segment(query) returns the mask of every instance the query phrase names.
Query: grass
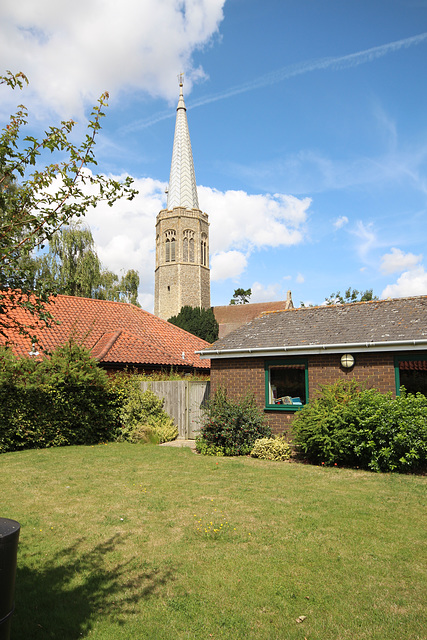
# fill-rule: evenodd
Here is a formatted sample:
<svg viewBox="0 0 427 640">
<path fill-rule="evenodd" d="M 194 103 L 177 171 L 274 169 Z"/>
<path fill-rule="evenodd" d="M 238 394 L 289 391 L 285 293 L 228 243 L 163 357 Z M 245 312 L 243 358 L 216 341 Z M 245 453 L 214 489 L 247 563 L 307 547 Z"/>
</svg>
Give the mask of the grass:
<svg viewBox="0 0 427 640">
<path fill-rule="evenodd" d="M 4 454 L 0 457 L 1 515 L 21 522 L 15 606 L 11 640 L 76 640 L 81 637 L 99 640 L 241 639 L 250 640 L 421 640 L 426 638 L 426 478 L 263 461 L 246 458 L 213 458 L 197 456 L 188 449 L 122 444 L 74 447 Z"/>
</svg>

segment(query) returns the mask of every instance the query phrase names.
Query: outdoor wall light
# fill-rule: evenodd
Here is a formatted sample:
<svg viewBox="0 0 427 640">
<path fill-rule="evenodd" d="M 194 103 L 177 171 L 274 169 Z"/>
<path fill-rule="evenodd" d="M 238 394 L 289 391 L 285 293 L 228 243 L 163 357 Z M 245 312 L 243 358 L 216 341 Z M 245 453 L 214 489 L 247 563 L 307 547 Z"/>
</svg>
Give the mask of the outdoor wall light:
<svg viewBox="0 0 427 640">
<path fill-rule="evenodd" d="M 341 364 L 344 368 L 348 369 L 354 366 L 355 361 L 354 357 L 350 354 L 343 354 L 341 357 Z"/>
</svg>

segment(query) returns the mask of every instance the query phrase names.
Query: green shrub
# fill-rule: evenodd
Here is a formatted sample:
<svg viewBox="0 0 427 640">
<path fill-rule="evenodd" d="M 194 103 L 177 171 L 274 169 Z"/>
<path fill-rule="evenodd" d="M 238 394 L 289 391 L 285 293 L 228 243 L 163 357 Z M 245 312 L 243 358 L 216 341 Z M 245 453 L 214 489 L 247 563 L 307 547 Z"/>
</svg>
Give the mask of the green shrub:
<svg viewBox="0 0 427 640">
<path fill-rule="evenodd" d="M 175 439 L 178 432 L 173 422 L 163 410 L 163 401 L 150 391 L 141 393 L 138 375 L 124 373 L 109 377 L 93 358 L 88 350 L 70 340 L 46 358 L 39 360 L 35 358 L 16 358 L 10 348 L 0 348 L 0 452 L 78 444 L 93 444 L 119 439 L 135 442 L 150 442 L 161 443 Z"/>
<path fill-rule="evenodd" d="M 223 457 L 225 455 L 223 448 L 213 444 L 210 444 L 199 435 L 196 438 L 196 451 L 202 455 L 211 456 Z"/>
<path fill-rule="evenodd" d="M 280 461 L 289 460 L 292 452 L 290 445 L 285 441 L 283 437 L 278 437 L 274 438 L 263 438 L 256 440 L 250 455 L 253 457 L 267 460 Z"/>
<path fill-rule="evenodd" d="M 355 446 L 355 450 L 360 466 L 376 471 L 416 472 L 425 469 L 427 465 L 427 398 L 422 394 L 408 394 L 402 387 L 400 396 L 393 398 L 389 395 L 361 393 L 358 404 L 358 432 Z"/>
<path fill-rule="evenodd" d="M 311 462 L 329 465 L 336 464 L 363 468 L 378 471 L 414 472 L 425 468 L 427 463 L 427 398 L 421 394 L 414 396 L 403 391 L 397 398 L 392 398 L 391 394 L 382 394 L 373 389 L 362 388 L 355 380 L 345 381 L 340 380 L 332 384 L 322 387 L 319 397 L 309 403 L 296 415 L 293 424 L 295 442 L 301 453 Z"/>
<path fill-rule="evenodd" d="M 120 396 L 110 387 L 107 374 L 98 367 L 97 363 L 86 349 L 70 341 L 55 351 L 50 358 L 39 360 L 32 358 L 16 358 L 9 349 L 0 349 L 0 452 L 75 444 L 94 444 L 114 439 L 119 423 Z"/>
<path fill-rule="evenodd" d="M 126 439 L 121 434 L 118 439 L 121 440 L 127 439 L 126 440 L 133 443 L 141 443 L 160 444 L 175 440 L 178 434 L 178 430 L 172 420 L 169 418 L 156 426 L 156 425 L 147 423 L 135 424 L 133 428 L 129 430 Z"/>
<path fill-rule="evenodd" d="M 132 376 L 128 381 L 126 398 L 124 402 L 120 413 L 121 425 L 118 436 L 118 440 L 126 440 L 130 442 L 154 442 L 161 443 L 173 440 L 177 437 L 178 431 L 172 420 L 164 410 L 164 400 L 157 397 L 151 390 L 141 391 L 140 384 L 140 380 L 138 376 Z"/>
<path fill-rule="evenodd" d="M 213 450 L 208 447 L 215 447 L 213 456 L 221 452 L 226 456 L 239 455 L 249 455 L 255 442 L 258 438 L 271 436 L 271 432 L 269 427 L 265 424 L 263 412 L 258 408 L 252 395 L 247 395 L 235 401 L 228 400 L 225 390 L 219 388 L 204 410 L 204 418 L 199 437 L 196 442 L 196 451 L 207 453 Z"/>
<path fill-rule="evenodd" d="M 360 391 L 360 387 L 355 379 L 345 380 L 339 380 L 329 385 L 321 386 L 319 396 L 307 404 L 295 416 L 292 426 L 297 446 L 310 461 L 317 463 L 332 464 L 336 463 L 349 464 L 354 463 L 354 442 L 356 435 L 356 418 L 351 400 L 358 397 Z"/>
</svg>

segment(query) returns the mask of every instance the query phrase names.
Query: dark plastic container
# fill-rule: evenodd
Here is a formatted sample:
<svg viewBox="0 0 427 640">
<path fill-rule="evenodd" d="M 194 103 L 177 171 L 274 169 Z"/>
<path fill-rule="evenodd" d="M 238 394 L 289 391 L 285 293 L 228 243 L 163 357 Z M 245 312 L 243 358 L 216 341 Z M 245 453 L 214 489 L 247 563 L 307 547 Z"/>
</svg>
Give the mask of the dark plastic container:
<svg viewBox="0 0 427 640">
<path fill-rule="evenodd" d="M 18 543 L 20 528 L 20 524 L 13 520 L 5 518 L 0 518 L 0 640 L 10 640 L 11 623 L 14 606 L 15 580 L 16 575 Z"/>
</svg>

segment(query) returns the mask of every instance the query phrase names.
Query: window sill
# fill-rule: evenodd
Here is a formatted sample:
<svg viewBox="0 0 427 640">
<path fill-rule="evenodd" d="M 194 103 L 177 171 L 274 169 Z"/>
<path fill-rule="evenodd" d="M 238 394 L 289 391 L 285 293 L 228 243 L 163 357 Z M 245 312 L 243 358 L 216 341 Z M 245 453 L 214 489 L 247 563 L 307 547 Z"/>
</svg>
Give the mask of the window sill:
<svg viewBox="0 0 427 640">
<path fill-rule="evenodd" d="M 264 407 L 265 412 L 266 411 L 270 411 L 289 412 L 293 412 L 301 410 L 305 405 L 268 405 Z"/>
</svg>

